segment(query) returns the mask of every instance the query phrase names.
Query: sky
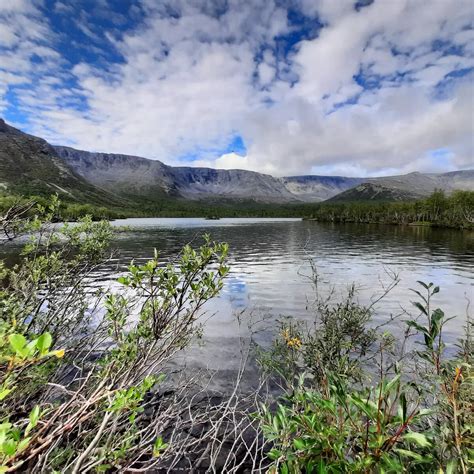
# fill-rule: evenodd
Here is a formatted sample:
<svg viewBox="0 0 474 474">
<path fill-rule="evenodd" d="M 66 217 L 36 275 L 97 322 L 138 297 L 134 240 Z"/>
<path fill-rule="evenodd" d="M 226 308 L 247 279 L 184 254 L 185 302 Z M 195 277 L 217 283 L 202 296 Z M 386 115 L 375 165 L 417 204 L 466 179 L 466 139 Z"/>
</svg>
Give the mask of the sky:
<svg viewBox="0 0 474 474">
<path fill-rule="evenodd" d="M 474 167 L 474 3 L 470 0 L 27 0 L 0 0 L 0 116 L 12 125 L 52 142 L 85 150 L 139 155 L 169 164 L 249 169 L 278 176 L 308 174 L 359 176 L 388 175 L 415 171 L 440 172 Z"/>
</svg>

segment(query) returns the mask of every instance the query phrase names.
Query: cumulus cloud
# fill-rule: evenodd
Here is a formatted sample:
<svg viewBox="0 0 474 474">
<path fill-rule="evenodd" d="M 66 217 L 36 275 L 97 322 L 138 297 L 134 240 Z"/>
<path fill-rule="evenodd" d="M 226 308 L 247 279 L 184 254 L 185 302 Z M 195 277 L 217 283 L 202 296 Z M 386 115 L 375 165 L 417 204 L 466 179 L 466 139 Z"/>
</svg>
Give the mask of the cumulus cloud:
<svg viewBox="0 0 474 474">
<path fill-rule="evenodd" d="M 17 0 L 0 4 L 0 111 L 25 129 L 57 143 L 67 143 L 85 149 L 141 155 L 174 164 L 191 164 L 230 168 L 244 168 L 280 175 L 315 173 L 365 175 L 427 170 L 438 171 L 473 166 L 473 61 L 472 7 L 469 1 L 457 0 L 455 8 L 444 0 L 422 1 L 376 1 L 359 8 L 348 2 L 322 0 L 262 1 L 177 0 L 172 2 L 136 1 L 128 11 L 116 11 L 104 0 L 93 15 L 78 2 L 57 1 L 50 11 L 41 2 Z M 245 157 L 227 149 L 234 136 L 241 135 L 247 149 Z M 60 25 L 74 17 L 77 34 L 73 37 Z M 315 25 L 308 34 L 307 24 Z"/>
</svg>

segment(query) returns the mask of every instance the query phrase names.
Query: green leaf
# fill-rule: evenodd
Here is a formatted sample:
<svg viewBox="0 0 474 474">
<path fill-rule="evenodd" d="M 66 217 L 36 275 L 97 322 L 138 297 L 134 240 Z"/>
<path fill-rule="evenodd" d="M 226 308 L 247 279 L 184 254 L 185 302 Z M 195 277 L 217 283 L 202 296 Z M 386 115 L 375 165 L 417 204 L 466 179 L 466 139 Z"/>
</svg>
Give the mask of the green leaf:
<svg viewBox="0 0 474 474">
<path fill-rule="evenodd" d="M 25 435 L 29 435 L 28 434 L 33 428 L 35 428 L 38 422 L 40 415 L 40 409 L 39 405 L 36 405 L 31 411 L 29 415 L 29 423 L 25 431 Z"/>
<path fill-rule="evenodd" d="M 17 448 L 16 442 L 12 439 L 9 439 L 5 440 L 1 447 L 1 449 L 5 454 L 9 456 L 13 456 L 16 452 L 16 448 Z"/>
<path fill-rule="evenodd" d="M 427 329 L 416 322 L 412 320 L 408 320 L 410 321 L 406 321 L 406 324 L 411 327 L 412 327 L 421 332 L 425 334 L 429 334 L 428 333 Z"/>
<path fill-rule="evenodd" d="M 52 337 L 50 333 L 46 332 L 39 336 L 39 337 L 36 342 L 36 346 L 39 351 L 42 355 L 48 351 L 51 346 L 52 342 Z"/>
<path fill-rule="evenodd" d="M 420 303 L 415 301 L 411 303 L 424 314 L 427 316 L 428 314 L 426 308 Z"/>
<path fill-rule="evenodd" d="M 377 415 L 377 407 L 373 405 L 374 404 L 369 401 L 360 399 L 360 398 L 353 395 L 351 397 L 352 403 L 365 413 L 369 418 L 370 419 L 375 419 Z"/>
<path fill-rule="evenodd" d="M 20 334 L 11 334 L 8 339 L 11 347 L 16 353 L 18 355 L 24 358 L 27 354 L 25 350 L 25 347 L 27 343 L 25 337 Z"/>
<path fill-rule="evenodd" d="M 446 474 L 454 474 L 456 471 L 457 465 L 457 461 L 454 459 L 450 459 L 452 460 L 449 460 L 446 466 Z"/>
<path fill-rule="evenodd" d="M 405 422 L 407 418 L 407 401 L 406 397 L 405 392 L 401 392 L 400 397 L 400 403 L 398 413 L 403 422 Z"/>
<path fill-rule="evenodd" d="M 424 460 L 423 456 L 415 452 L 408 450 L 397 448 L 395 448 L 394 451 L 395 451 L 403 457 L 408 457 L 418 461 L 422 461 Z"/>
<path fill-rule="evenodd" d="M 412 432 L 407 432 L 403 437 L 403 439 L 410 442 L 414 442 L 416 444 L 421 447 L 430 447 L 431 445 L 427 438 L 424 434 L 420 433 Z"/>
<path fill-rule="evenodd" d="M 399 374 L 396 376 L 385 385 L 383 392 L 385 395 L 390 393 L 391 391 L 398 383 L 400 379 L 400 374 Z"/>
<path fill-rule="evenodd" d="M 0 401 L 1 401 L 7 397 L 10 392 L 11 394 L 12 390 L 13 389 L 4 388 L 6 389 L 1 390 L 0 393 Z"/>
<path fill-rule="evenodd" d="M 112 468 L 112 465 L 108 464 L 101 464 L 95 468 L 97 472 L 105 472 L 111 468 Z"/>
<path fill-rule="evenodd" d="M 327 471 L 326 466 L 323 460 L 320 460 L 317 465 L 317 471 L 315 471 L 319 474 L 327 474 Z"/>
<path fill-rule="evenodd" d="M 432 336 L 435 337 L 439 334 L 439 330 L 441 326 L 442 322 L 444 318 L 444 312 L 440 309 L 438 308 L 433 311 L 432 316 Z"/>
<path fill-rule="evenodd" d="M 421 299 L 427 304 L 428 302 L 426 298 L 418 291 L 413 289 L 410 290 L 412 291 L 420 297 L 420 299 Z"/>
<path fill-rule="evenodd" d="M 162 451 L 166 449 L 168 446 L 168 444 L 164 442 L 161 436 L 155 440 L 155 442 L 153 448 L 153 457 L 159 457 Z"/>
<path fill-rule="evenodd" d="M 130 283 L 130 278 L 122 276 L 117 279 L 118 284 L 119 283 L 125 285 L 129 285 Z"/>
<path fill-rule="evenodd" d="M 20 441 L 16 449 L 16 451 L 17 453 L 23 451 L 28 445 L 31 439 L 32 438 L 28 437 Z"/>
<path fill-rule="evenodd" d="M 424 287 L 427 291 L 432 285 L 432 283 L 428 284 L 427 284 L 422 281 L 418 280 L 417 283 Z"/>
<path fill-rule="evenodd" d="M 299 450 L 304 450 L 305 448 L 305 444 L 303 440 L 297 438 L 293 440 L 293 443 L 296 449 Z"/>
</svg>

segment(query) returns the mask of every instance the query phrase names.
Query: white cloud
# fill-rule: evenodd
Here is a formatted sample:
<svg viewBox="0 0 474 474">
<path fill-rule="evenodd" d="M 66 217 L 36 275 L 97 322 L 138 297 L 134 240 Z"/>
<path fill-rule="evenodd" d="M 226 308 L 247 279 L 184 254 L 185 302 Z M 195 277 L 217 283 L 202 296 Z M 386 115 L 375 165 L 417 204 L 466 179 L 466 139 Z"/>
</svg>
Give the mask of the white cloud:
<svg viewBox="0 0 474 474">
<path fill-rule="evenodd" d="M 422 1 L 378 1 L 357 11 L 347 2 L 325 0 L 292 2 L 308 15 L 318 15 L 325 26 L 316 37 L 301 41 L 287 57 L 277 54 L 274 38 L 294 31 L 280 2 L 264 0 L 216 2 L 201 0 L 181 0 L 170 3 L 141 0 L 140 5 L 146 15 L 134 29 L 104 31 L 107 43 L 124 61 L 108 64 L 107 68 L 83 61 L 71 66 L 57 53 L 58 36 L 35 2 L 17 1 L 0 3 L 0 95 L 15 89 L 23 112 L 28 114 L 31 131 L 57 143 L 74 143 L 78 148 L 141 155 L 175 164 L 187 164 L 181 157 L 204 150 L 195 164 L 228 168 L 247 168 L 279 175 L 328 171 L 336 173 L 365 174 L 434 169 L 438 166 L 430 151 L 449 148 L 450 168 L 474 166 L 472 137 L 472 75 L 451 79 L 443 90 L 435 87 L 450 74 L 472 68 L 473 32 L 466 29 L 473 15 L 470 2 L 458 0 L 455 8 L 444 0 Z M 236 133 L 242 135 L 247 148 L 247 156 L 215 151 L 225 149 Z M 97 30 L 87 25 L 82 14 L 80 27 L 85 35 L 98 40 Z M 55 2 L 56 14 L 72 15 L 64 2 Z M 457 46 L 446 51 L 433 45 L 436 41 Z M 0 101 L 0 110 L 9 106 L 5 98 Z M 33 54 L 42 61 L 32 61 Z"/>
<path fill-rule="evenodd" d="M 230 152 L 222 155 L 216 159 L 212 160 L 198 160 L 193 164 L 196 166 L 208 167 L 212 167 L 220 169 L 248 169 L 249 167 L 248 160 L 247 156 L 240 155 L 234 152 Z"/>
</svg>

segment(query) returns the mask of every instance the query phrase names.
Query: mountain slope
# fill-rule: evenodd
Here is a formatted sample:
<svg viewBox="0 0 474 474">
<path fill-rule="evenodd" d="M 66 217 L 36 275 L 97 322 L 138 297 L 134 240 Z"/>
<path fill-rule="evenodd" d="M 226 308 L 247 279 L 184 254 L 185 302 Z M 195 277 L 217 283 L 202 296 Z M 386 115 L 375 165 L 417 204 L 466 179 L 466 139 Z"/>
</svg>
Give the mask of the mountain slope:
<svg viewBox="0 0 474 474">
<path fill-rule="evenodd" d="M 297 202 L 297 197 L 287 190 L 282 181 L 269 175 L 243 170 L 226 170 L 192 167 L 172 167 L 164 164 L 160 161 L 125 155 L 86 152 L 67 147 L 56 146 L 55 150 L 76 173 L 95 185 L 115 192 L 119 190 L 129 195 L 146 196 L 152 199 L 162 196 L 179 197 L 192 200 L 209 199 L 234 199 L 238 200 L 249 199 L 261 202 L 272 203 L 278 203 Z"/>
<path fill-rule="evenodd" d="M 105 203 L 120 204 L 120 199 L 95 187 L 79 176 L 59 157 L 52 146 L 42 139 L 22 132 L 8 125 L 0 118 L 0 185 L 2 189 L 14 194 L 35 195 L 49 195 L 53 193 L 58 193 L 62 199 L 80 202 L 95 203 Z"/>
<path fill-rule="evenodd" d="M 464 190 L 474 190 L 474 170 L 464 170 L 439 174 L 425 174 L 416 172 L 405 175 L 364 179 L 362 183 L 354 187 L 340 193 L 330 198 L 329 201 L 402 201 L 420 199 L 428 196 L 437 189 L 442 189 L 448 194 L 457 189 Z"/>
<path fill-rule="evenodd" d="M 299 200 L 307 202 L 317 202 L 326 200 L 363 182 L 364 178 L 355 178 L 336 176 L 325 176 L 310 175 L 306 176 L 295 176 L 281 178 L 287 190 L 297 197 Z"/>
<path fill-rule="evenodd" d="M 313 202 L 327 200 L 344 193 L 338 200 L 355 199 L 353 200 L 380 199 L 383 195 L 386 200 L 394 200 L 423 198 L 429 195 L 436 189 L 442 189 L 448 193 L 456 189 L 469 190 L 474 190 L 474 170 L 464 170 L 439 174 L 427 174 L 415 172 L 404 175 L 369 178 L 357 178 L 314 176 L 299 176 L 283 178 L 286 187 L 302 201 Z M 358 187 L 364 183 L 363 189 Z M 348 194 L 349 189 L 354 191 Z"/>
<path fill-rule="evenodd" d="M 165 197 L 180 198 L 191 200 L 251 200 L 264 203 L 273 203 L 320 202 L 331 198 L 365 183 L 369 183 L 381 189 L 368 188 L 359 197 L 356 192 L 340 197 L 345 200 L 349 196 L 354 199 L 375 199 L 375 194 L 388 200 L 413 199 L 425 197 L 438 188 L 450 192 L 455 189 L 474 190 L 474 171 L 462 171 L 440 174 L 411 173 L 406 175 L 370 178 L 331 176 L 298 176 L 278 178 L 256 172 L 241 170 L 226 170 L 192 167 L 171 167 L 159 161 L 126 155 L 87 152 L 66 147 L 56 146 L 55 150 L 75 172 L 93 184 L 104 189 L 136 197 L 146 197 L 152 200 L 158 200 Z"/>
<path fill-rule="evenodd" d="M 141 157 L 118 154 L 95 153 L 76 150 L 70 147 L 54 146 L 55 152 L 72 170 L 88 182 L 102 189 L 127 195 L 148 196 L 159 198 L 168 195 L 176 195 L 173 178 L 168 174 L 168 167 L 158 160 L 149 160 Z"/>
<path fill-rule="evenodd" d="M 327 202 L 344 202 L 367 201 L 407 201 L 419 199 L 421 196 L 417 193 L 404 191 L 391 187 L 384 186 L 376 183 L 368 182 L 370 183 L 363 183 L 340 193 L 327 200 Z"/>
</svg>

